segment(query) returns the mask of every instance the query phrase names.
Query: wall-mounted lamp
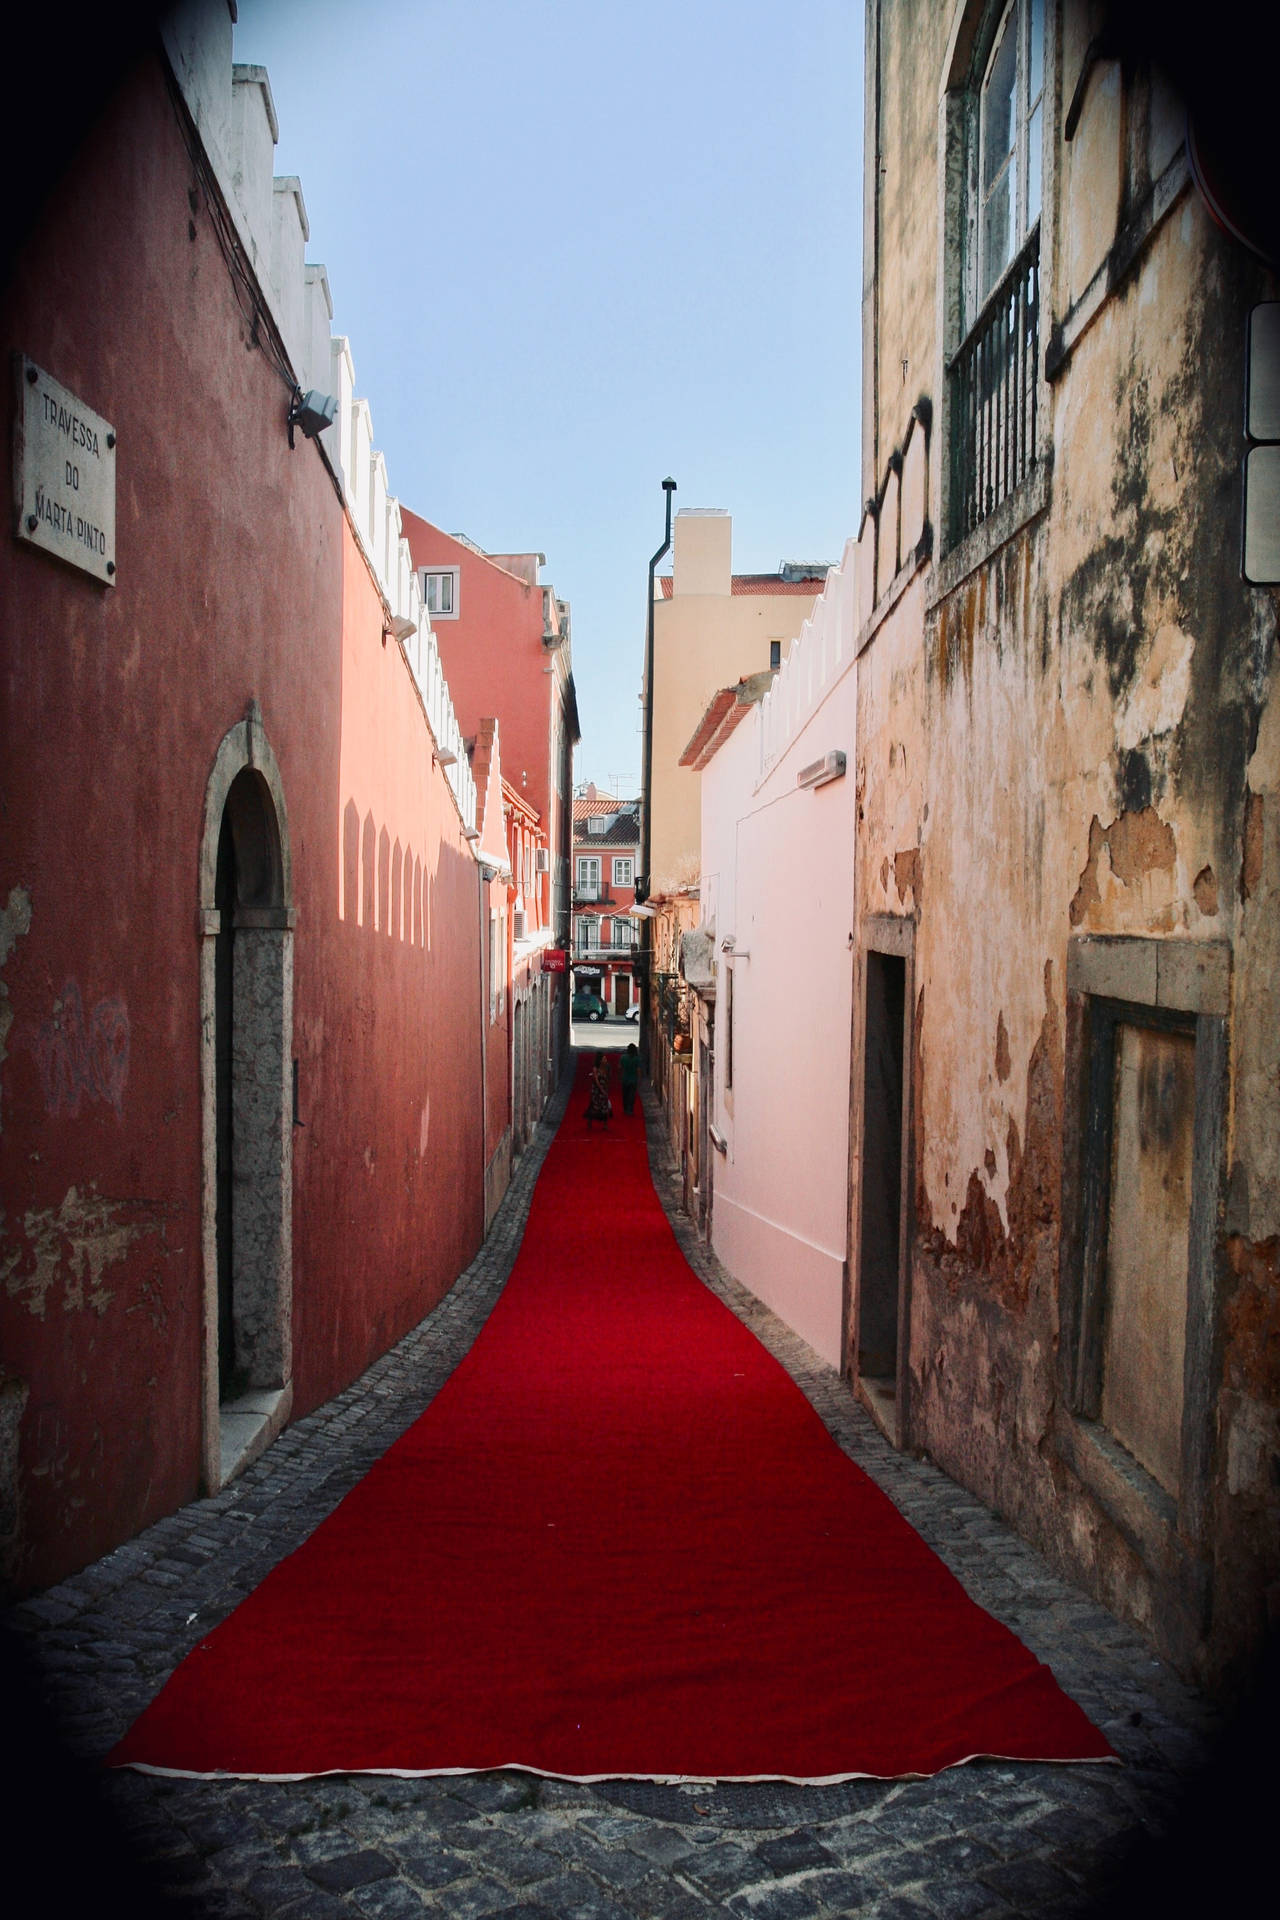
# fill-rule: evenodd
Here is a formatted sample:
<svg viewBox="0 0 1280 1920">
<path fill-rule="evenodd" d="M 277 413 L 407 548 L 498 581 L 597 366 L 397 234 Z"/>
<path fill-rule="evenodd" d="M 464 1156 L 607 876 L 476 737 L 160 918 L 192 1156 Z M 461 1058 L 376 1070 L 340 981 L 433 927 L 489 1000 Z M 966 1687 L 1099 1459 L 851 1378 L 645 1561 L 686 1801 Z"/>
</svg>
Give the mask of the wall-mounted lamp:
<svg viewBox="0 0 1280 1920">
<path fill-rule="evenodd" d="M 819 787 L 844 776 L 846 771 L 846 756 L 843 751 L 835 750 L 827 753 L 821 759 L 809 764 L 798 772 L 796 778 L 797 787 L 802 789 Z"/>
<path fill-rule="evenodd" d="M 728 936 L 721 943 L 721 951 L 727 958 L 737 960 L 750 958 L 749 950 L 739 948 L 736 944 L 735 936 Z"/>
<path fill-rule="evenodd" d="M 294 431 L 296 427 L 308 439 L 314 440 L 335 421 L 337 410 L 337 399 L 318 390 L 296 390 L 287 417 L 289 443 L 291 450 L 295 444 Z"/>
<path fill-rule="evenodd" d="M 385 622 L 384 631 L 401 643 L 417 632 L 417 621 L 407 616 L 392 616 Z"/>
</svg>

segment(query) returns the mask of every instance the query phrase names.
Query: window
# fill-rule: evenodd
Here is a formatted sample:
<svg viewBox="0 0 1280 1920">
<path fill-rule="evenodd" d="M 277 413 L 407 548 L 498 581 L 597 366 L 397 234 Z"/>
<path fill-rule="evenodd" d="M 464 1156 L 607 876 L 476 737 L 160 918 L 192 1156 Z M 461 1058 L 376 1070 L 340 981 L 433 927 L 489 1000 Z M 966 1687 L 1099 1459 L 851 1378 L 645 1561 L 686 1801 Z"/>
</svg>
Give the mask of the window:
<svg viewBox="0 0 1280 1920">
<path fill-rule="evenodd" d="M 490 1018 L 493 1022 L 505 1010 L 506 958 L 506 916 L 491 911 L 489 918 L 489 994 Z"/>
<path fill-rule="evenodd" d="M 771 670 L 779 670 L 781 663 L 781 640 L 771 640 L 769 644 L 770 648 L 769 666 Z"/>
<path fill-rule="evenodd" d="M 585 952 L 597 949 L 599 945 L 599 937 L 600 921 L 598 916 L 579 916 L 576 923 L 577 939 L 577 951 Z"/>
<path fill-rule="evenodd" d="M 603 836 L 611 822 L 608 816 L 600 815 L 589 816 L 587 823 L 587 832 L 591 837 Z"/>
<path fill-rule="evenodd" d="M 459 596 L 459 569 L 455 567 L 439 569 L 422 568 L 420 577 L 424 605 L 432 619 L 457 617 Z"/>
<path fill-rule="evenodd" d="M 594 856 L 579 856 L 577 863 L 577 890 L 579 897 L 589 900 L 598 899 L 600 890 L 601 863 L 599 858 Z"/>
<path fill-rule="evenodd" d="M 1028 478 L 1037 458 L 1037 409 L 1039 378 L 1039 259 L 1045 83 L 1044 0 L 1010 0 L 989 37 L 979 32 L 971 75 L 951 97 L 950 126 L 960 188 L 950 211 L 950 266 L 959 334 L 948 370 L 951 467 L 948 492 L 948 536 L 952 544 L 966 536 Z"/>
<path fill-rule="evenodd" d="M 631 857 L 614 857 L 612 868 L 613 885 L 630 887 L 633 883 L 633 862 Z"/>
<path fill-rule="evenodd" d="M 636 928 L 630 920 L 620 917 L 614 917 L 612 921 L 612 946 L 622 949 L 632 949 L 636 944 Z"/>
<path fill-rule="evenodd" d="M 1044 35 L 1043 0 L 1013 0 L 1002 20 L 980 89 L 978 120 L 977 267 L 975 314 L 985 303 L 1035 225 L 1040 215 L 1044 84 Z"/>
<path fill-rule="evenodd" d="M 1224 943 L 1091 935 L 1073 940 L 1067 952 L 1068 1032 L 1066 1080 L 1075 1136 L 1064 1167 L 1059 1359 L 1062 1404 L 1054 1423 L 1054 1448 L 1123 1530 L 1146 1565 L 1180 1592 L 1192 1613 L 1204 1600 L 1198 1572 L 1199 1543 L 1208 1512 L 1214 1451 L 1218 1295 L 1216 1237 L 1224 1193 L 1230 950 Z"/>
</svg>

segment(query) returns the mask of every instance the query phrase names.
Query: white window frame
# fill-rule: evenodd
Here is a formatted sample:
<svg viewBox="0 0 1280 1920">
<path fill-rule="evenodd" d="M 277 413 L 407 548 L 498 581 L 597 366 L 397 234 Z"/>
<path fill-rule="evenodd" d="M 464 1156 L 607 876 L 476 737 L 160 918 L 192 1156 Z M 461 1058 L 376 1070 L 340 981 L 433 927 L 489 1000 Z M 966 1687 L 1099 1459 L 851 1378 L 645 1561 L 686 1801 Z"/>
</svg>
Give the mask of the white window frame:
<svg viewBox="0 0 1280 1920">
<path fill-rule="evenodd" d="M 458 618 L 460 598 L 460 566 L 424 566 L 419 568 L 419 579 L 423 602 L 431 621 L 454 619 Z M 431 593 L 428 581 L 445 581 L 449 583 L 447 598 L 450 603 L 447 609 L 441 607 L 433 608 L 430 603 Z"/>
<path fill-rule="evenodd" d="M 577 861 L 577 889 L 580 893 L 589 888 L 595 888 L 598 894 L 601 888 L 601 862 L 599 856 L 580 856 Z"/>
<path fill-rule="evenodd" d="M 612 863 L 612 884 L 616 886 L 632 887 L 633 883 L 634 865 L 632 856 L 614 856 Z"/>
<path fill-rule="evenodd" d="M 597 915 L 581 915 L 576 919 L 575 928 L 578 936 L 577 949 L 580 953 L 599 949 L 601 918 Z"/>
</svg>

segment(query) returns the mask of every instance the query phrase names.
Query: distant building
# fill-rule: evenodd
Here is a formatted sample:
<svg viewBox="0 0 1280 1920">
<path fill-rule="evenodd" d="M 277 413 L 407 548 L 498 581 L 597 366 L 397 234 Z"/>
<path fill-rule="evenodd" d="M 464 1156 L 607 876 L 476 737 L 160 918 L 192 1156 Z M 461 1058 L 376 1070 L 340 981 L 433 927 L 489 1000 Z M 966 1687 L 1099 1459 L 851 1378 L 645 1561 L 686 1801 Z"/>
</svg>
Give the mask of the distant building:
<svg viewBox="0 0 1280 1920">
<path fill-rule="evenodd" d="M 699 921 L 700 849 L 700 768 L 686 755 L 696 728 L 722 688 L 754 675 L 778 671 L 820 595 L 828 572 L 826 564 L 785 563 L 774 573 L 734 574 L 731 562 L 732 519 L 723 511 L 686 509 L 675 514 L 673 572 L 655 579 L 654 627 L 652 792 L 648 797 L 651 845 L 646 910 L 648 915 L 649 1071 L 685 1170 L 686 1201 L 704 1217 L 707 1195 L 694 1196 L 706 1158 L 698 1152 L 704 1128 L 698 1107 L 694 1011 L 681 961 L 681 942 Z"/>
<path fill-rule="evenodd" d="M 742 676 L 778 668 L 820 595 L 828 570 L 827 565 L 785 564 L 774 573 L 733 574 L 731 562 L 732 519 L 727 512 L 684 508 L 674 516 L 673 571 L 655 580 L 653 753 L 650 898 L 698 883 L 700 838 L 699 775 L 680 763 L 696 724 L 719 689 Z"/>
<path fill-rule="evenodd" d="M 488 999 L 486 1221 L 506 1190 L 512 1164 L 558 1077 L 568 1038 L 568 972 L 543 966 L 543 952 L 564 953 L 570 941 L 570 838 L 572 830 L 572 752 L 579 735 L 571 656 L 570 609 L 540 578 L 541 553 L 488 555 L 461 536 L 451 536 L 404 508 L 401 518 L 418 582 L 474 766 L 479 753 L 494 792 L 481 846 L 491 895 L 487 909 L 491 985 Z M 500 741 L 500 759 L 495 777 L 493 752 Z"/>
<path fill-rule="evenodd" d="M 625 1016 L 635 1000 L 634 959 L 639 946 L 638 923 L 634 915 L 636 874 L 640 851 L 640 801 L 620 801 L 599 795 L 591 784 L 574 801 L 574 870 L 572 962 L 575 985 L 599 993 L 610 1013 Z"/>
</svg>

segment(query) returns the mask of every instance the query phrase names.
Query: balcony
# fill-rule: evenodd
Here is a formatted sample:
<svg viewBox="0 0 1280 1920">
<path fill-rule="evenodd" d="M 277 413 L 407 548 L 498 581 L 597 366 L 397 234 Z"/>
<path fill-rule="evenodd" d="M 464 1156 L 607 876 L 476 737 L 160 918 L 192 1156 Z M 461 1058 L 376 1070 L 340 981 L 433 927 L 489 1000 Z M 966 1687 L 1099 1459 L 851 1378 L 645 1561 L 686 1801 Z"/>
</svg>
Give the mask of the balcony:
<svg viewBox="0 0 1280 1920">
<path fill-rule="evenodd" d="M 950 535 L 953 544 L 962 539 L 991 514 L 1029 476 L 1037 457 L 1039 282 L 1039 230 L 1038 226 L 997 286 L 950 367 L 952 448 Z"/>
<path fill-rule="evenodd" d="M 616 941 L 604 942 L 597 938 L 590 942 L 574 942 L 574 958 L 593 961 L 604 960 L 626 961 L 635 957 L 640 950 L 636 941 Z"/>
</svg>

